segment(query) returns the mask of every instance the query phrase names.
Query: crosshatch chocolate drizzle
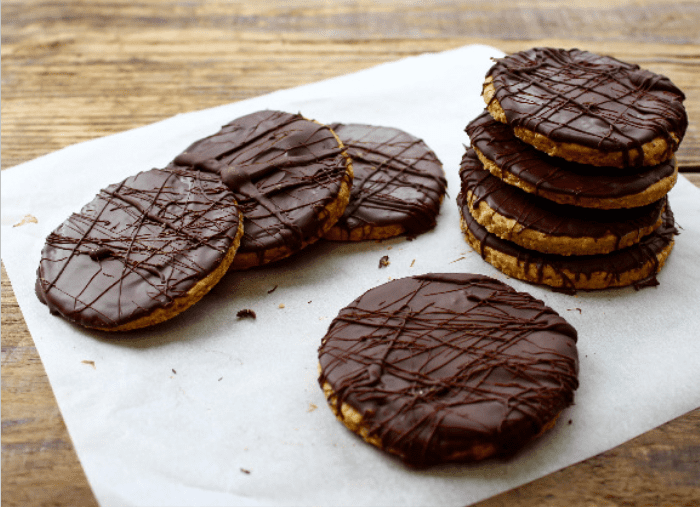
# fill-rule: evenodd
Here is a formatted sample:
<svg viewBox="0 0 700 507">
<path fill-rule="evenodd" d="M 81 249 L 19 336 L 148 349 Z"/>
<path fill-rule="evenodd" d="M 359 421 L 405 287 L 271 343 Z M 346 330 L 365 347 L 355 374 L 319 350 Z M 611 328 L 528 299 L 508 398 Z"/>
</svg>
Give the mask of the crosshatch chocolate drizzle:
<svg viewBox="0 0 700 507">
<path fill-rule="evenodd" d="M 642 165 L 641 146 L 659 137 L 667 140 L 670 153 L 675 152 L 687 129 L 688 119 L 683 105 L 684 95 L 668 78 L 612 58 L 574 49 L 534 48 L 499 59 L 487 74 L 493 77 L 496 92 L 494 97 L 498 100 L 511 127 L 524 127 L 558 142 L 570 142 L 607 152 L 622 152 L 627 155 L 631 149 L 639 150 L 639 156 L 632 160 L 625 160 L 628 166 Z M 672 139 L 670 132 L 676 133 L 678 139 Z"/>
<path fill-rule="evenodd" d="M 47 237 L 37 275 L 36 292 L 39 299 L 47 304 L 52 312 L 87 327 L 110 329 L 150 314 L 154 309 L 167 307 L 177 298 L 185 296 L 190 289 L 219 265 L 233 244 L 240 224 L 238 207 L 232 193 L 215 177 L 201 173 L 194 174 L 176 170 L 152 170 L 139 173 L 104 189 L 78 213 L 73 214 Z"/>
<path fill-rule="evenodd" d="M 354 179 L 350 202 L 336 226 L 347 231 L 367 225 L 374 226 L 401 225 L 409 236 L 420 234 L 435 227 L 440 205 L 447 185 L 441 163 L 435 154 L 422 140 L 395 128 L 355 124 L 336 124 L 330 125 L 347 148 L 353 161 Z"/>
<path fill-rule="evenodd" d="M 173 160 L 169 166 L 210 172 L 219 175 L 231 188 L 238 200 L 244 217 L 244 233 L 238 253 L 256 253 L 262 259 L 265 251 L 283 246 L 291 251 L 299 250 L 306 239 L 319 235 L 317 216 L 323 208 L 335 199 L 343 182 L 349 182 L 344 150 L 328 127 L 306 119 L 300 115 L 276 111 L 260 111 L 239 118 L 222 127 L 218 133 L 195 142 Z"/>
<path fill-rule="evenodd" d="M 487 444 L 494 445 L 495 455 L 511 455 L 534 437 L 566 407 L 573 402 L 573 394 L 578 385 L 577 333 L 573 327 L 540 301 L 485 275 L 461 274 L 429 274 L 396 280 L 370 290 L 341 311 L 331 324 L 319 350 L 321 370 L 320 384 L 329 383 L 337 398 L 337 409 L 345 402 L 362 415 L 362 425 L 373 435 L 381 439 L 381 447 L 400 456 L 408 464 L 419 467 L 444 462 L 473 459 L 472 447 Z"/>
</svg>

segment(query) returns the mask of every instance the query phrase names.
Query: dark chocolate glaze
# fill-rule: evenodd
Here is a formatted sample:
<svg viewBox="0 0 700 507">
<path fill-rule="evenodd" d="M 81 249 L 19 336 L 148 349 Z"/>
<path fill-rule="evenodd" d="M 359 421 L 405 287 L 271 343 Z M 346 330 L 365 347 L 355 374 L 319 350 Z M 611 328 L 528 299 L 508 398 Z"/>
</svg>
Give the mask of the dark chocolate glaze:
<svg viewBox="0 0 700 507">
<path fill-rule="evenodd" d="M 331 324 L 319 350 L 321 369 L 320 384 L 329 383 L 337 397 L 337 404 L 347 403 L 362 415 L 362 424 L 372 435 L 381 438 L 381 447 L 399 456 L 407 463 L 419 467 L 452 461 L 470 460 L 469 450 L 476 446 L 493 443 L 496 455 L 511 455 L 535 436 L 566 407 L 572 403 L 577 381 L 578 362 L 575 329 L 554 311 L 532 297 L 485 275 L 461 274 L 431 274 L 395 280 L 370 290 L 341 311 Z"/>
<path fill-rule="evenodd" d="M 606 152 L 627 152 L 657 138 L 665 138 L 674 152 L 687 129 L 688 119 L 683 103 L 685 96 L 668 78 L 613 58 L 575 49 L 534 48 L 499 59 L 486 75 L 493 77 L 495 96 L 504 111 L 509 125 L 527 128 L 557 142 L 570 142 Z M 643 157 L 625 161 L 628 166 L 641 165 Z M 678 142 L 670 137 L 670 131 L 678 136 Z"/>
<path fill-rule="evenodd" d="M 401 226 L 409 236 L 423 233 L 435 227 L 436 220 L 447 185 L 441 163 L 435 154 L 422 140 L 395 128 L 355 124 L 333 124 L 329 127 L 334 130 L 346 147 L 353 162 L 354 179 L 350 202 L 344 214 L 335 226 L 347 231 L 368 225 L 382 227 L 396 225 Z"/>
<path fill-rule="evenodd" d="M 219 175 L 235 194 L 244 215 L 244 235 L 238 252 L 257 254 L 261 260 L 266 251 L 276 248 L 287 248 L 291 253 L 300 249 L 308 240 L 320 236 L 318 215 L 327 205 L 337 199 L 342 183 L 350 180 L 343 150 L 329 128 L 295 114 L 276 111 L 260 111 L 239 118 L 222 127 L 218 133 L 195 142 L 172 161 L 169 167 L 180 167 L 211 172 Z"/>
<path fill-rule="evenodd" d="M 640 194 L 656 183 L 675 174 L 676 166 L 674 158 L 656 166 L 626 169 L 590 166 L 567 161 L 563 159 L 549 156 L 517 138 L 510 127 L 493 119 L 488 111 L 484 111 L 466 127 L 472 146 L 476 148 L 488 159 L 502 170 L 533 186 L 536 194 L 543 193 L 573 197 L 574 204 L 581 205 L 579 201 L 584 198 L 606 200 Z"/>
<path fill-rule="evenodd" d="M 185 296 L 194 285 L 218 267 L 234 242 L 239 226 L 239 210 L 233 194 L 216 176 L 202 173 L 154 169 L 139 173 L 104 189 L 78 213 L 73 214 L 49 235 L 42 251 L 36 286 L 37 297 L 48 305 L 52 313 L 61 315 L 70 321 L 91 328 L 115 328 L 151 314 L 155 309 L 168 307 L 177 298 Z"/>
<path fill-rule="evenodd" d="M 626 209 L 602 210 L 582 208 L 574 206 L 558 204 L 543 198 L 529 194 L 512 185 L 508 185 L 485 169 L 473 149 L 467 148 L 460 165 L 461 193 L 466 196 L 468 190 L 475 197 L 471 207 L 477 208 L 482 201 L 499 214 L 512 219 L 524 227 L 552 236 L 565 236 L 571 238 L 601 238 L 608 235 L 614 235 L 618 241 L 618 248 L 621 239 L 642 229 L 653 226 L 659 219 L 666 204 L 666 198 L 642 207 Z"/>
<path fill-rule="evenodd" d="M 674 216 L 668 203 L 663 214 L 663 224 L 652 233 L 646 236 L 637 244 L 607 254 L 570 256 L 547 254 L 523 248 L 516 244 L 502 239 L 489 232 L 475 220 L 469 212 L 469 204 L 465 202 L 464 196 L 460 193 L 456 200 L 462 216 L 469 230 L 481 244 L 479 253 L 485 257 L 487 247 L 515 258 L 527 271 L 531 265 L 536 267 L 537 277 L 536 283 L 543 284 L 543 271 L 545 266 L 550 266 L 562 279 L 565 286 L 561 288 L 572 293 L 577 290 L 577 282 L 583 274 L 588 277 L 597 272 L 606 273 L 609 287 L 615 286 L 622 275 L 651 262 L 653 267 L 653 277 L 659 269 L 658 254 L 672 243 L 678 231 L 675 226 Z M 565 272 L 572 273 L 573 279 Z"/>
</svg>

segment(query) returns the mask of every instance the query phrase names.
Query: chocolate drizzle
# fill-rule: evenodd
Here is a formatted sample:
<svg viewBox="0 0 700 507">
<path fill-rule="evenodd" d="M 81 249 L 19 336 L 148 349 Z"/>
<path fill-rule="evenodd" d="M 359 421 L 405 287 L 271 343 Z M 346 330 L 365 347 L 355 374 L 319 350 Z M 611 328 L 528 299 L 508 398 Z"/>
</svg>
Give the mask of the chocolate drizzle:
<svg viewBox="0 0 700 507">
<path fill-rule="evenodd" d="M 688 119 L 683 105 L 684 95 L 669 79 L 612 58 L 574 49 L 534 48 L 499 59 L 486 75 L 493 77 L 495 96 L 502 108 L 511 127 L 523 127 L 557 142 L 569 142 L 606 152 L 622 152 L 627 158 L 625 166 L 639 166 L 643 163 L 642 145 L 663 137 L 668 143 L 668 158 L 677 148 L 687 129 Z M 637 150 L 638 156 L 630 160 L 629 151 Z M 669 133 L 677 135 L 675 139 Z"/>
<path fill-rule="evenodd" d="M 218 266 L 234 243 L 239 227 L 239 211 L 234 196 L 216 177 L 202 173 L 152 169 L 128 178 L 103 190 L 78 213 L 72 215 L 48 236 L 42 254 L 36 286 L 37 297 L 48 305 L 52 312 L 87 327 L 108 329 L 118 327 L 150 314 L 156 309 L 169 307 L 178 298 L 187 296 L 189 290 Z"/>
<path fill-rule="evenodd" d="M 514 220 L 523 227 L 544 233 L 549 236 L 563 236 L 574 239 L 581 238 L 592 238 L 599 239 L 612 234 L 617 240 L 618 250 L 623 239 L 643 229 L 650 228 L 658 222 L 667 200 L 665 197 L 656 202 L 643 207 L 615 210 L 602 210 L 583 208 L 555 203 L 546 199 L 525 193 L 516 187 L 507 184 L 484 169 L 473 149 L 468 148 L 463 156 L 460 168 L 462 206 L 466 205 L 464 200 L 468 192 L 472 194 L 471 208 L 477 208 L 483 200 L 494 212 Z"/>
<path fill-rule="evenodd" d="M 350 202 L 344 214 L 335 226 L 347 231 L 369 225 L 373 227 L 399 226 L 409 235 L 421 234 L 435 227 L 436 220 L 447 185 L 441 163 L 431 149 L 421 140 L 399 129 L 357 124 L 334 124 L 330 126 L 348 149 L 353 162 L 354 179 Z"/>
<path fill-rule="evenodd" d="M 543 195 L 552 200 L 562 203 L 588 207 L 623 208 L 624 197 L 640 195 L 655 184 L 667 178 L 673 178 L 677 172 L 675 158 L 656 166 L 630 169 L 622 169 L 584 165 L 549 156 L 518 139 L 510 127 L 493 119 L 488 111 L 484 111 L 466 127 L 472 146 L 480 151 L 482 155 L 499 167 L 502 172 L 508 173 L 532 187 L 536 195 Z M 636 201 L 635 206 L 650 203 Z M 659 196 L 650 196 L 655 201 Z M 640 196 L 635 199 L 641 200 L 645 197 Z"/>
<path fill-rule="evenodd" d="M 218 174 L 235 194 L 244 215 L 244 233 L 239 250 L 240 254 L 249 253 L 256 254 L 262 264 L 265 252 L 277 248 L 284 248 L 290 253 L 298 250 L 310 239 L 319 235 L 320 222 L 317 217 L 323 208 L 336 199 L 343 183 L 349 184 L 350 180 L 344 150 L 328 127 L 306 119 L 301 116 L 277 111 L 260 111 L 239 118 L 226 125 L 217 133 L 194 143 L 174 159 L 169 166 Z"/>
<path fill-rule="evenodd" d="M 341 311 L 331 324 L 319 350 L 321 369 L 320 384 L 328 383 L 335 394 L 336 409 L 345 402 L 362 416 L 362 425 L 371 436 L 380 438 L 381 447 L 399 456 L 408 464 L 421 467 L 444 462 L 478 459 L 477 447 L 492 446 L 494 455 L 511 455 L 534 437 L 566 407 L 572 403 L 577 381 L 578 364 L 575 329 L 542 302 L 489 277 L 470 274 L 429 274 L 393 281 L 370 290 Z"/>
</svg>

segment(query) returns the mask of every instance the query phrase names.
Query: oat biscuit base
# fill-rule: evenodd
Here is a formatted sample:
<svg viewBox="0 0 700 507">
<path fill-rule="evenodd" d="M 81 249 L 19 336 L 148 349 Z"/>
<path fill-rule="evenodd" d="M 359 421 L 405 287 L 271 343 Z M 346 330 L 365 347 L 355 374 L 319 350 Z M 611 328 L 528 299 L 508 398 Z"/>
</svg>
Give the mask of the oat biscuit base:
<svg viewBox="0 0 700 507">
<path fill-rule="evenodd" d="M 37 274 L 36 291 L 38 298 L 48 306 L 51 312 L 84 327 L 107 331 L 127 331 L 157 324 L 174 317 L 201 299 L 225 274 L 233 260 L 243 233 L 243 221 L 234 196 L 218 177 L 203 173 L 193 174 L 183 171 L 154 169 L 130 177 L 101 191 L 92 201 L 70 217 L 47 237 Z"/>
<path fill-rule="evenodd" d="M 203 171 L 218 174 L 236 196 L 244 217 L 244 234 L 231 269 L 240 270 L 263 265 L 289 257 L 321 238 L 342 215 L 349 201 L 353 175 L 352 164 L 341 141 L 328 127 L 300 115 L 277 111 L 260 111 L 239 118 L 226 125 L 217 133 L 194 143 L 174 159 L 170 166 L 179 167 L 192 171 Z"/>
<path fill-rule="evenodd" d="M 642 239 L 640 243 L 608 254 L 583 256 L 564 256 L 542 253 L 527 249 L 497 237 L 478 224 L 469 213 L 461 212 L 461 226 L 466 240 L 474 250 L 480 254 L 484 260 L 507 275 L 530 283 L 549 286 L 567 292 L 575 292 L 579 290 L 595 290 L 631 286 L 640 287 L 659 284 L 655 276 L 662 268 L 674 245 L 674 235 L 678 233 L 675 227 L 672 213 L 668 205 L 664 214 L 664 223 L 654 232 Z"/>
<path fill-rule="evenodd" d="M 485 168 L 498 178 L 529 193 L 537 195 L 558 203 L 598 209 L 614 209 L 640 207 L 659 200 L 667 194 L 677 181 L 678 167 L 675 157 L 657 166 L 624 169 L 603 167 L 586 166 L 548 155 L 519 140 L 508 125 L 494 120 L 488 111 L 484 111 L 466 126 L 472 146 Z"/>
<path fill-rule="evenodd" d="M 332 411 L 345 426 L 369 443 L 397 456 L 410 466 L 421 467 L 456 461 L 477 461 L 493 456 L 509 457 L 552 426 L 563 409 L 572 403 L 577 381 L 576 331 L 555 312 L 533 297 L 486 276 L 462 273 L 433 273 L 393 281 L 370 290 L 341 311 L 331 324 L 319 350 L 320 383 Z"/>
<path fill-rule="evenodd" d="M 482 94 L 489 110 L 496 120 L 509 124 L 520 139 L 548 154 L 587 165 L 621 167 L 657 165 L 671 158 L 685 134 L 689 122 L 683 105 L 684 95 L 668 78 L 612 58 L 574 49 L 534 48 L 499 59 L 487 73 Z"/>
<path fill-rule="evenodd" d="M 403 234 L 415 236 L 434 228 L 447 185 L 441 163 L 432 150 L 420 139 L 396 128 L 357 124 L 336 124 L 329 125 L 348 149 L 348 153 L 352 160 L 354 177 L 350 201 L 343 215 L 325 235 L 326 239 L 341 241 L 379 240 Z"/>
<path fill-rule="evenodd" d="M 617 210 L 596 210 L 558 204 L 543 198 L 525 193 L 518 188 L 507 184 L 484 169 L 474 151 L 470 147 L 463 156 L 460 168 L 462 210 L 469 213 L 485 229 L 502 239 L 511 241 L 525 248 L 558 255 L 591 255 L 608 253 L 634 244 L 661 226 L 666 197 L 649 205 L 637 208 Z"/>
</svg>

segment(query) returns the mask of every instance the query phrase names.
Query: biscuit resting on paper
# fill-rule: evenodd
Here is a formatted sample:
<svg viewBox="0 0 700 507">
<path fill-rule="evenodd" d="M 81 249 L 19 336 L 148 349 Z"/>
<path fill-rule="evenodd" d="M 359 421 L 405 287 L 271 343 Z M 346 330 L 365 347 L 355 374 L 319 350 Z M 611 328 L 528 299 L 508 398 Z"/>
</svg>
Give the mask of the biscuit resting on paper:
<svg viewBox="0 0 700 507">
<path fill-rule="evenodd" d="M 35 289 L 40 300 L 48 305 L 51 312 L 81 326 L 108 331 L 126 331 L 153 325 L 174 317 L 201 299 L 225 274 L 234 258 L 243 230 L 243 223 L 234 195 L 216 176 L 204 173 L 191 173 L 173 169 L 168 170 L 155 169 L 139 173 L 104 189 L 88 204 L 72 215 L 49 235 L 42 251 Z"/>
<path fill-rule="evenodd" d="M 397 279 L 369 290 L 341 311 L 331 324 L 319 350 L 320 374 L 319 380 L 331 409 L 342 423 L 369 443 L 397 456 L 412 467 L 423 467 L 448 462 L 477 461 L 493 456 L 510 456 L 554 425 L 561 411 L 572 404 L 578 381 L 577 333 L 575 329 L 544 303 L 501 282 L 483 275 L 443 273 Z"/>
<path fill-rule="evenodd" d="M 396 128 L 356 124 L 331 124 L 330 126 L 348 149 L 348 154 L 353 162 L 354 178 L 350 201 L 342 217 L 325 235 L 326 239 L 345 241 L 377 240 L 404 234 L 415 236 L 434 228 L 447 185 L 441 163 L 433 151 L 420 139 Z"/>
</svg>

